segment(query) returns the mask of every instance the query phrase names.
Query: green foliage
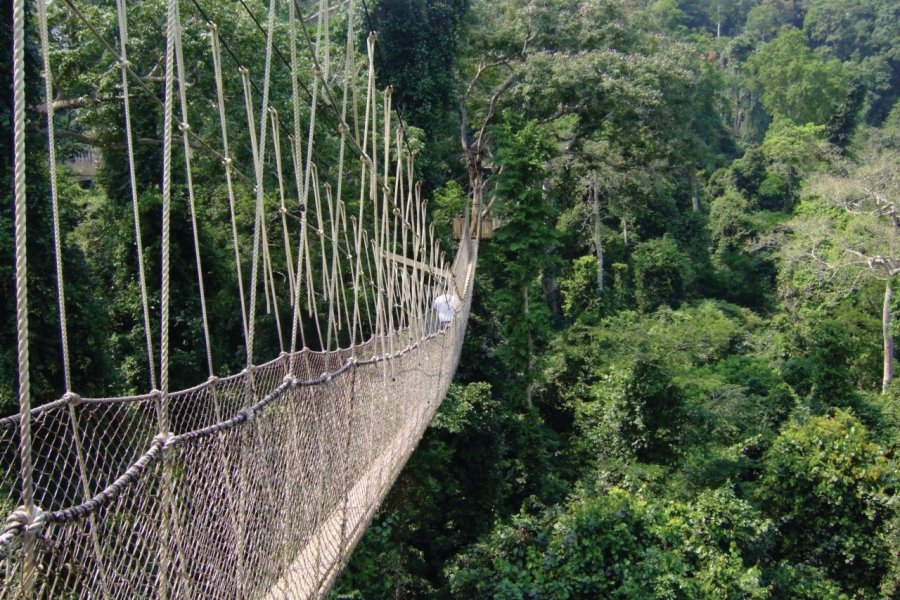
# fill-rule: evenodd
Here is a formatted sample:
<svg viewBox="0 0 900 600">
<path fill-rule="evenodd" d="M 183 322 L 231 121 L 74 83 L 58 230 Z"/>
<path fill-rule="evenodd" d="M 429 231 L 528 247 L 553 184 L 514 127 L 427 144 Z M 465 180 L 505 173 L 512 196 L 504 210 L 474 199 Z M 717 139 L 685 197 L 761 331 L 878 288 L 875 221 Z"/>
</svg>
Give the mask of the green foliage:
<svg viewBox="0 0 900 600">
<path fill-rule="evenodd" d="M 574 318 L 586 311 L 595 312 L 600 308 L 600 297 L 597 285 L 597 272 L 598 264 L 596 256 L 585 256 L 577 259 L 572 263 L 572 270 L 570 276 L 560 280 L 560 290 L 563 297 L 563 304 L 565 312 L 570 318 Z"/>
<path fill-rule="evenodd" d="M 656 597 L 679 598 L 766 597 L 766 587 L 761 583 L 760 568 L 753 565 L 752 554 L 762 546 L 771 526 L 747 503 L 736 498 L 731 490 L 718 490 L 704 496 L 693 506 L 655 500 L 614 486 L 600 494 L 580 493 L 567 503 L 563 511 L 550 509 L 537 516 L 524 513 L 461 556 L 449 570 L 450 588 L 454 598 L 490 597 L 495 598 L 526 598 L 541 597 L 564 598 L 604 597 L 641 598 Z"/>
<path fill-rule="evenodd" d="M 828 598 L 897 597 L 900 580 L 900 518 L 896 509 L 897 388 L 878 398 L 881 365 L 881 299 L 889 272 L 874 257 L 893 257 L 899 127 L 897 3 L 872 0 L 664 0 L 631 4 L 607 0 L 471 0 L 380 0 L 369 5 L 380 42 L 376 59 L 380 84 L 391 84 L 427 184 L 436 230 L 449 242 L 451 221 L 468 203 L 456 112 L 464 113 L 463 139 L 484 141 L 480 175 L 502 226 L 481 247 L 477 287 L 460 375 L 335 589 L 343 598 Z M 135 259 L 121 103 L 101 101 L 96 110 L 63 110 L 57 117 L 75 132 L 97 138 L 103 165 L 95 188 L 85 191 L 63 176 L 64 260 L 76 387 L 89 393 L 145 390 L 148 379 Z M 194 167 L 215 365 L 224 373 L 243 365 L 229 218 L 218 161 L 199 152 Z M 29 125 L 29 208 L 34 392 L 43 399 L 59 396 L 61 380 L 46 161 L 36 111 Z M 60 44 L 51 58 L 62 98 L 117 98 L 120 83 L 103 48 L 56 3 L 50 3 L 51 31 Z M 173 229 L 173 386 L 205 380 L 191 233 L 180 218 Z M 160 148 L 139 143 L 137 178 L 148 272 L 158 272 Z M 208 3 L 207 9 L 250 71 L 262 71 L 261 34 L 239 5 Z M 140 74 L 158 71 L 160 2 L 130 6 L 130 61 Z M 190 114 L 197 135 L 218 140 L 210 70 L 201 64 L 191 73 Z M 11 200 L 7 184 L 0 193 L 0 313 L 12 316 Z M 11 317 L 0 323 L 0 408 L 4 415 L 15 406 L 14 329 Z M 133 92 L 135 136 L 157 138 L 161 112 L 153 101 Z M 83 10 L 109 40 L 117 25 L 111 6 L 87 3 Z M 237 183 L 237 218 L 246 231 L 253 224 L 253 189 Z M 281 114 L 290 114 L 290 80 L 275 73 L 270 101 Z M 314 140 L 324 157 L 337 160 L 337 140 L 325 115 Z M 29 98 L 40 104 L 39 61 L 33 44 L 27 50 Z M 278 352 L 270 315 L 260 315 L 259 354 Z M 176 151 L 174 211 L 186 213 L 182 162 Z M 184 39 L 188 55 L 205 53 L 209 39 L 189 30 Z M 598 292 L 595 224 L 604 250 L 604 293 Z M 2 137 L 11 146 L 8 96 L 0 105 Z M 242 102 L 226 103 L 229 126 L 244 121 Z M 60 144 L 63 158 L 86 148 L 76 137 Z M 288 48 L 287 25 L 279 21 L 274 43 Z M 234 146 L 237 162 L 251 163 L 246 143 Z M 226 89 L 240 89 L 239 75 L 226 68 Z M 9 78 L 9 52 L 0 54 L 0 77 Z M 158 304 L 158 278 L 150 277 L 150 304 Z M 9 163 L 2 163 L 0 179 L 10 181 Z M 276 273 L 288 267 L 273 253 Z M 251 240 L 237 240 L 246 258 Z"/>
<path fill-rule="evenodd" d="M 798 125 L 812 124 L 821 125 L 830 125 L 840 113 L 848 93 L 848 81 L 842 65 L 838 60 L 823 60 L 806 47 L 806 37 L 798 29 L 788 29 L 772 41 L 762 46 L 749 60 L 747 65 L 755 81 L 762 91 L 762 101 L 768 111 L 776 118 L 785 118 Z"/>
<path fill-rule="evenodd" d="M 498 210 L 504 224 L 495 234 L 485 258 L 495 278 L 494 305 L 499 312 L 503 334 L 507 342 L 500 352 L 509 366 L 523 374 L 525 383 L 532 377 L 530 363 L 534 344 L 544 339 L 549 328 L 549 315 L 546 304 L 540 301 L 540 279 L 544 270 L 554 262 L 552 251 L 556 236 L 553 219 L 555 211 L 544 195 L 542 183 L 546 173 L 546 161 L 553 149 L 546 134 L 535 121 L 523 122 L 511 113 L 506 113 L 504 122 L 495 127 L 497 149 L 496 160 L 505 167 L 497 182 L 495 191 L 502 200 Z"/>
<path fill-rule="evenodd" d="M 379 52 L 377 64 L 377 75 L 382 88 L 392 84 L 395 89 L 395 102 L 404 109 L 406 119 L 412 124 L 430 130 L 445 126 L 440 120 L 453 103 L 453 74 L 460 28 L 470 0 L 449 0 L 437 3 L 414 0 L 379 0 L 373 4 L 372 25 L 379 35 Z"/>
<path fill-rule="evenodd" d="M 435 190 L 431 210 L 432 220 L 444 239 L 449 238 L 452 231 L 452 222 L 454 218 L 463 215 L 467 206 L 467 197 L 465 191 L 458 182 L 452 180 L 447 182 L 445 186 Z"/>
<path fill-rule="evenodd" d="M 852 594 L 872 595 L 877 592 L 881 578 L 889 563 L 883 527 L 890 514 L 889 497 L 896 485 L 896 476 L 887 461 L 884 450 L 872 442 L 864 425 L 849 413 L 839 410 L 831 415 L 814 418 L 803 424 L 794 423 L 777 438 L 766 455 L 758 495 L 760 499 L 777 518 L 779 552 L 794 564 L 805 564 L 820 568 Z"/>
<path fill-rule="evenodd" d="M 728 190 L 725 194 L 716 198 L 710 205 L 709 226 L 712 240 L 718 252 L 724 252 L 740 249 L 753 233 L 752 222 L 748 213 L 748 202 L 736 190 Z"/>
<path fill-rule="evenodd" d="M 662 305 L 676 306 L 688 296 L 694 273 L 688 256 L 680 249 L 675 241 L 667 236 L 638 244 L 633 254 L 635 297 L 636 304 L 639 310 L 649 312 Z"/>
<path fill-rule="evenodd" d="M 597 383 L 592 391 L 595 400 L 583 402 L 576 408 L 576 425 L 582 430 L 583 450 L 587 457 L 595 456 L 605 459 L 616 457 L 627 459 L 633 457 L 645 462 L 671 462 L 676 458 L 680 430 L 686 417 L 682 391 L 672 383 L 671 375 L 657 363 L 644 357 L 638 357 L 627 367 L 615 367 Z"/>
</svg>

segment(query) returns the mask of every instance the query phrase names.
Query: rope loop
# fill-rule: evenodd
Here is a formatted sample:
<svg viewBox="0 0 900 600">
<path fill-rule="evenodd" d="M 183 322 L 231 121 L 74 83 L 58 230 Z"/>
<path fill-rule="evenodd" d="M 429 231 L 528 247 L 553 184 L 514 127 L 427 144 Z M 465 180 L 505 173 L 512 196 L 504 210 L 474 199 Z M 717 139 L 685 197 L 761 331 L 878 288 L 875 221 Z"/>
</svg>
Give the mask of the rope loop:
<svg viewBox="0 0 900 600">
<path fill-rule="evenodd" d="M 171 443 L 175 435 L 171 432 L 167 432 L 158 434 L 152 439 L 151 446 L 158 446 L 161 450 L 165 450 Z"/>
<path fill-rule="evenodd" d="M 218 27 L 216 23 L 211 21 L 207 25 L 210 30 L 211 31 L 216 32 L 218 31 Z"/>
<path fill-rule="evenodd" d="M 13 539 L 27 532 L 38 530 L 43 527 L 46 514 L 39 507 L 35 506 L 31 512 L 22 504 L 14 510 L 7 518 L 3 528 L 0 532 L 0 558 L 5 558 L 8 551 L 8 547 Z"/>
<path fill-rule="evenodd" d="M 0 532 L 0 539 L 10 537 L 14 537 L 26 531 L 29 525 L 32 521 L 32 517 L 28 510 L 23 506 L 19 506 L 8 516 L 3 528 Z"/>
</svg>

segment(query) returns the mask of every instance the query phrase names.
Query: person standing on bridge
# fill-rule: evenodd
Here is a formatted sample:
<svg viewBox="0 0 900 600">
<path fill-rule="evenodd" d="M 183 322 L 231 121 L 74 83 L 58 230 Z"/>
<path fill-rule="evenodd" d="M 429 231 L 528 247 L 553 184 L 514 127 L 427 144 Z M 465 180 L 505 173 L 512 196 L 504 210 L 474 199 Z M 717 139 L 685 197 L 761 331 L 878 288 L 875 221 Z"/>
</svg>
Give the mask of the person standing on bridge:
<svg viewBox="0 0 900 600">
<path fill-rule="evenodd" d="M 443 331 L 449 326 L 460 306 L 461 302 L 457 295 L 450 290 L 446 290 L 444 293 L 436 297 L 433 303 L 433 307 L 437 314 L 439 325 L 439 331 Z"/>
</svg>

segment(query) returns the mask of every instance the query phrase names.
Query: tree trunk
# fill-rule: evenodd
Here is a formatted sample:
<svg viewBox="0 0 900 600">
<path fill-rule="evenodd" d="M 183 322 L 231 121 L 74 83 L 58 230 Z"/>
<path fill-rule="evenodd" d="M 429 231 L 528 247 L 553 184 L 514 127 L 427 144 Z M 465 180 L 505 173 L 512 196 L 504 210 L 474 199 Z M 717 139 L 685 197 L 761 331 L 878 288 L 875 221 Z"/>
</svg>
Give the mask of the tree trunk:
<svg viewBox="0 0 900 600">
<path fill-rule="evenodd" d="M 531 375 L 532 367 L 533 345 L 533 339 L 531 331 L 529 326 L 527 336 L 527 354 L 525 370 L 526 388 L 526 407 L 530 410 L 533 406 L 532 398 L 533 396 L 533 384 Z M 523 302 L 524 302 L 522 318 L 527 320 L 529 311 L 529 297 L 528 284 L 523 285 Z"/>
<path fill-rule="evenodd" d="M 891 332 L 891 319 L 892 315 L 891 306 L 893 296 L 892 283 L 890 277 L 886 282 L 882 318 L 884 351 L 883 362 L 883 371 L 882 394 L 887 392 L 893 378 L 893 365 L 894 341 Z"/>
<path fill-rule="evenodd" d="M 560 302 L 558 281 L 555 275 L 552 271 L 548 270 L 544 275 L 542 279 L 542 286 L 544 298 L 552 315 L 554 327 L 562 327 L 565 322 L 565 314 Z M 552 252 L 556 249 L 551 247 L 548 252 Z"/>
<path fill-rule="evenodd" d="M 596 175 L 592 185 L 591 194 L 593 221 L 593 230 L 595 250 L 598 263 L 597 272 L 597 276 L 598 294 L 602 294 L 604 286 L 604 279 L 603 275 L 604 263 L 604 259 L 601 232 L 601 220 L 599 196 L 597 186 Z"/>
<path fill-rule="evenodd" d="M 717 38 L 721 37 L 721 2 L 717 2 L 716 8 L 717 16 L 717 31 L 716 36 Z"/>
<path fill-rule="evenodd" d="M 692 209 L 694 212 L 698 212 L 700 208 L 699 186 L 696 177 L 692 175 L 691 179 L 692 187 Z"/>
</svg>

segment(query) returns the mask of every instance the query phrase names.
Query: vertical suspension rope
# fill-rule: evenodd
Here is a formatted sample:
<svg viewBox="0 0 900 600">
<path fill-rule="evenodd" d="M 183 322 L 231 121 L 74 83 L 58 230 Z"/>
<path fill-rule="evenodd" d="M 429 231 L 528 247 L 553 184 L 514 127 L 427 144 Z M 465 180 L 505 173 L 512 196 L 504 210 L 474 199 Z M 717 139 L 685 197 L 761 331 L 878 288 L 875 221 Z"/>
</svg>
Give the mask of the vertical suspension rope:
<svg viewBox="0 0 900 600">
<path fill-rule="evenodd" d="M 248 311 L 247 331 L 246 364 L 248 368 L 252 365 L 255 334 L 256 299 L 258 278 L 258 269 L 260 245 L 260 236 L 262 204 L 262 167 L 255 129 L 255 121 L 250 88 L 249 72 L 244 66 L 239 69 L 242 79 L 251 150 L 253 157 L 255 177 L 255 192 L 256 199 L 253 236 L 252 241 L 252 252 L 250 286 L 250 295 Z"/>
<path fill-rule="evenodd" d="M 248 332 L 247 313 L 244 288 L 235 210 L 236 204 L 232 176 L 232 159 L 230 153 L 227 130 L 227 122 L 224 101 L 224 87 L 222 73 L 220 45 L 217 25 L 210 22 L 212 51 L 217 93 L 217 104 L 222 135 L 223 152 L 225 157 L 223 163 L 226 179 L 226 185 L 229 203 L 229 207 L 236 272 L 240 300 L 242 323 L 245 347 L 248 347 Z"/>
<path fill-rule="evenodd" d="M 18 370 L 19 376 L 19 394 L 20 430 L 19 435 L 20 475 L 22 486 L 22 506 L 30 522 L 37 515 L 34 499 L 31 430 L 31 407 L 29 361 L 29 337 L 27 287 L 27 254 L 26 250 L 27 230 L 26 216 L 25 95 L 24 31 L 25 27 L 24 0 L 13 0 L 13 76 L 14 98 L 14 158 L 15 274 Z M 24 540 L 24 561 L 22 579 L 22 589 L 26 599 L 31 597 L 35 574 L 34 533 L 26 533 Z"/>
<path fill-rule="evenodd" d="M 275 12 L 277 0 L 270 0 L 266 37 L 265 65 L 260 117 L 259 143 L 254 150 L 254 158 L 256 181 L 256 213 L 254 229 L 254 238 L 253 261 L 251 266 L 250 301 L 248 326 L 249 336 L 247 352 L 248 366 L 252 365 L 253 349 L 255 334 L 257 284 L 260 246 L 263 242 L 260 238 L 261 229 L 264 225 L 264 217 L 263 156 L 265 149 L 267 128 L 265 123 L 269 99 Z M 245 67 L 242 71 L 245 82 L 245 95 L 249 101 L 249 76 Z M 248 118 L 253 122 L 252 106 L 248 110 Z M 265 262 L 263 268 L 263 278 L 267 276 Z M 251 122 L 251 138 L 255 137 L 253 126 Z M 255 138 L 253 144 L 257 144 Z"/>
<path fill-rule="evenodd" d="M 170 427 L 168 409 L 169 375 L 169 342 L 171 223 L 173 118 L 175 41 L 176 37 L 178 0 L 167 0 L 163 142 L 163 181 L 161 249 L 162 255 L 160 345 L 160 389 L 158 408 L 159 431 L 161 436 L 170 436 Z M 158 553 L 159 557 L 158 578 L 159 584 L 158 595 L 161 600 L 167 600 L 169 596 L 169 569 L 170 555 L 168 531 L 172 501 L 171 462 L 165 458 L 167 453 L 163 450 L 163 472 L 160 527 Z"/>
<path fill-rule="evenodd" d="M 294 356 L 299 332 L 302 345 L 306 348 L 306 342 L 300 316 L 300 286 L 307 224 L 306 208 L 303 204 L 302 195 L 304 177 L 302 163 L 302 152 L 300 116 L 299 84 L 298 80 L 299 66 L 297 51 L 297 22 L 296 5 L 293 0 L 288 0 L 289 10 L 290 61 L 291 71 L 293 128 L 290 140 L 294 170 L 295 184 L 301 211 L 300 236 L 296 269 L 292 263 L 289 267 L 294 273 L 295 291 L 292 301 L 292 315 L 290 345 L 291 358 L 288 367 L 291 374 L 296 362 Z"/>
<path fill-rule="evenodd" d="M 88 500 L 92 496 L 85 460 L 75 405 L 75 397 L 72 392 L 72 385 L 68 339 L 61 235 L 60 228 L 59 200 L 55 135 L 55 113 L 53 105 L 53 81 L 49 53 L 49 37 L 46 2 L 38 1 L 39 32 L 47 113 L 48 165 L 49 169 L 53 233 L 60 331 L 61 335 L 65 396 L 71 400 L 67 403 L 70 429 L 72 433 L 84 500 Z M 100 585 L 104 598 L 110 598 L 103 558 L 98 535 L 95 515 L 90 515 L 90 533 L 96 566 L 99 572 Z"/>
<path fill-rule="evenodd" d="M 290 348 L 291 357 L 289 369 L 292 374 L 296 363 L 295 356 L 298 334 L 303 348 L 307 347 L 305 333 L 302 326 L 300 311 L 301 285 L 301 277 L 303 272 L 304 254 L 306 250 L 307 220 L 307 211 L 301 200 L 300 235 L 298 247 L 298 253 L 295 272 L 296 293 L 293 300 Z M 302 192 L 301 156 L 300 156 L 302 144 L 296 136 L 292 136 L 291 142 L 292 156 L 295 168 L 295 177 L 298 192 Z M 297 79 L 294 75 L 291 79 Z"/>
<path fill-rule="evenodd" d="M 197 220 L 195 197 L 191 164 L 191 147 L 189 135 L 190 127 L 188 117 L 188 109 L 186 93 L 186 82 L 183 55 L 180 12 L 176 17 L 178 21 L 175 44 L 178 86 L 181 112 L 181 121 L 179 125 L 182 135 L 189 208 L 192 231 L 199 295 L 200 299 L 202 326 L 209 377 L 214 375 L 211 340 L 209 331 L 208 316 Z"/>
<path fill-rule="evenodd" d="M 278 112 L 271 106 L 269 110 L 272 129 L 272 139 L 276 162 L 276 173 L 279 191 L 279 213 L 281 218 L 283 238 L 289 286 L 289 300 L 293 306 L 296 283 L 293 270 L 293 261 L 292 248 L 287 221 L 287 210 L 285 202 L 285 196 L 283 170 L 282 162 L 280 129 Z"/>
<path fill-rule="evenodd" d="M 65 391 L 72 392 L 67 325 L 64 277 L 60 224 L 54 118 L 55 112 L 53 105 L 53 81 L 49 55 L 49 41 L 46 2 L 38 1 L 39 32 L 47 113 L 48 162 L 50 182 L 52 221 L 54 250 L 57 286 L 57 299 L 62 349 L 62 357 Z"/>
<path fill-rule="evenodd" d="M 136 176 L 136 167 L 134 155 L 134 145 L 132 128 L 128 74 L 127 44 L 128 40 L 127 15 L 124 0 L 117 0 L 116 4 L 120 43 L 120 51 L 118 62 L 120 69 L 126 132 L 126 145 L 129 167 L 129 178 L 138 269 L 138 278 L 141 295 L 141 301 L 145 334 L 145 340 L 151 389 L 157 389 L 157 375 L 154 355 L 147 286 L 146 279 Z"/>
<path fill-rule="evenodd" d="M 313 77 L 310 106 L 307 144 L 306 159 L 301 197 L 301 209 L 304 215 L 304 230 L 302 234 L 307 268 L 307 292 L 316 326 L 318 336 L 321 344 L 322 340 L 321 328 L 319 323 L 318 312 L 314 304 L 314 292 L 311 286 L 311 265 L 309 259 L 309 253 L 308 238 L 305 230 L 307 226 L 309 203 L 309 192 L 313 167 L 312 159 L 320 82 L 323 75 L 322 71 L 316 66 L 313 70 Z M 316 44 L 313 50 L 317 50 L 321 41 L 321 36 L 323 16 L 320 10 L 318 21 Z M 301 261 L 298 260 L 298 274 Z M 298 156 L 300 143 L 298 139 Z M 313 54 L 314 63 L 316 58 Z"/>
</svg>

